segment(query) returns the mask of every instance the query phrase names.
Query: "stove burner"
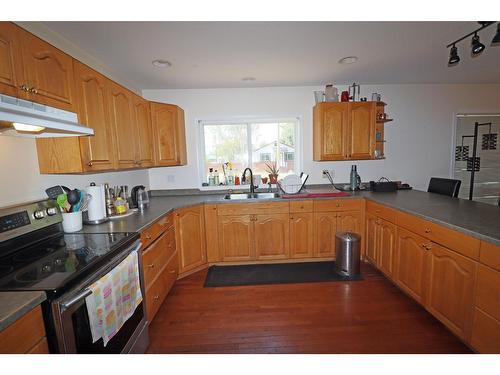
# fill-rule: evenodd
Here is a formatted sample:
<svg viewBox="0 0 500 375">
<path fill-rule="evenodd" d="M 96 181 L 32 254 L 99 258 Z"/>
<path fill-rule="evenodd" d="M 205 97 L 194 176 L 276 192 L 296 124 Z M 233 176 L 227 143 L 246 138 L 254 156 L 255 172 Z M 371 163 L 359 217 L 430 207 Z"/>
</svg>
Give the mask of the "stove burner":
<svg viewBox="0 0 500 375">
<path fill-rule="evenodd" d="M 18 253 L 13 257 L 13 261 L 16 262 L 20 262 L 25 263 L 37 260 L 46 256 L 52 253 L 57 250 L 53 247 L 45 247 L 43 248 L 39 248 L 27 249 Z"/>
<path fill-rule="evenodd" d="M 13 266 L 1 265 L 0 266 L 0 277 L 1 277 L 10 273 L 14 268 Z"/>
</svg>

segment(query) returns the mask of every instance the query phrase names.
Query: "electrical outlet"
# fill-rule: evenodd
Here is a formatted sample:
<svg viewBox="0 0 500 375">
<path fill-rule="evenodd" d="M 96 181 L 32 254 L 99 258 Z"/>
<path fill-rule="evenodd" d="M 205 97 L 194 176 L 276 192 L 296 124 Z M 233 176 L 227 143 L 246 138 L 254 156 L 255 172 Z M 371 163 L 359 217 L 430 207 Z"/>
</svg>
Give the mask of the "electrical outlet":
<svg viewBox="0 0 500 375">
<path fill-rule="evenodd" d="M 322 178 L 324 179 L 328 178 L 327 177 L 328 170 L 322 170 Z"/>
</svg>

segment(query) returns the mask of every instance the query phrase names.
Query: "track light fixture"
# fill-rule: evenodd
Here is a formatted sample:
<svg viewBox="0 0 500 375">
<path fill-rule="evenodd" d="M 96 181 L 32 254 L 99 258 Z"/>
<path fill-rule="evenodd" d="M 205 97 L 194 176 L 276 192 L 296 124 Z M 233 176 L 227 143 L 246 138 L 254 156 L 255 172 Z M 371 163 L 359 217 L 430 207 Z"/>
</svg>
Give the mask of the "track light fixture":
<svg viewBox="0 0 500 375">
<path fill-rule="evenodd" d="M 454 44 L 450 51 L 450 56 L 448 64 L 451 66 L 456 64 L 460 61 L 460 57 L 458 55 L 458 50 L 456 46 Z"/>
<path fill-rule="evenodd" d="M 472 51 L 472 55 L 479 55 L 485 49 L 485 45 L 480 42 L 479 37 L 476 32 L 473 37 L 471 42 L 472 48 L 471 53 Z"/>
<path fill-rule="evenodd" d="M 447 49 L 451 47 L 449 60 L 447 65 L 451 66 L 455 65 L 460 61 L 460 57 L 458 55 L 458 50 L 456 46 L 457 43 L 473 35 L 471 42 L 471 55 L 476 56 L 482 53 L 486 49 L 485 45 L 481 43 L 479 37 L 478 32 L 494 24 L 496 21 L 479 21 L 480 27 L 466 35 L 447 45 Z M 500 45 L 500 21 L 497 24 L 497 31 L 491 43 L 492 46 Z"/>
</svg>

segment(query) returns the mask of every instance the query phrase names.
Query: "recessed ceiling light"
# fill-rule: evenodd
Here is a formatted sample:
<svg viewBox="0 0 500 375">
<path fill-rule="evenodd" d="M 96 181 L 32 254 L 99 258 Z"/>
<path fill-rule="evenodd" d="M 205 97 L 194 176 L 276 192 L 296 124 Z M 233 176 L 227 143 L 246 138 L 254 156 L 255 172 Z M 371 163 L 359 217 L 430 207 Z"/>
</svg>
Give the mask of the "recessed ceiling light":
<svg viewBox="0 0 500 375">
<path fill-rule="evenodd" d="M 358 57 L 356 56 L 347 56 L 349 57 L 345 57 L 339 60 L 338 63 L 341 64 L 345 65 L 352 64 L 358 61 Z"/>
<path fill-rule="evenodd" d="M 164 68 L 171 67 L 172 65 L 172 63 L 167 60 L 161 59 L 157 59 L 152 61 L 152 65 L 159 68 Z"/>
<path fill-rule="evenodd" d="M 256 78 L 254 77 L 244 77 L 243 76 L 242 81 L 247 82 L 251 82 L 256 80 Z"/>
</svg>

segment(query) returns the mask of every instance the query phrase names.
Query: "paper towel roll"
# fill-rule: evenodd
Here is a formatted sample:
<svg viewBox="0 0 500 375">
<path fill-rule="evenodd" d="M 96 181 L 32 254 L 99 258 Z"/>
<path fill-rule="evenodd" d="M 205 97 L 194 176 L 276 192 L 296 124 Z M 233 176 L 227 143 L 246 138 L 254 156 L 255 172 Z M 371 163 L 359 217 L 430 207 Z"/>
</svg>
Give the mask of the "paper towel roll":
<svg viewBox="0 0 500 375">
<path fill-rule="evenodd" d="M 89 203 L 88 210 L 88 221 L 94 221 L 104 219 L 106 216 L 105 198 L 104 189 L 104 184 L 99 184 L 101 185 L 89 186 L 85 187 L 85 192 L 91 195 L 92 197 Z"/>
</svg>

